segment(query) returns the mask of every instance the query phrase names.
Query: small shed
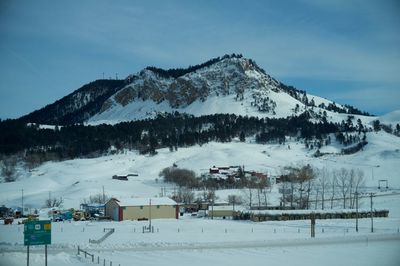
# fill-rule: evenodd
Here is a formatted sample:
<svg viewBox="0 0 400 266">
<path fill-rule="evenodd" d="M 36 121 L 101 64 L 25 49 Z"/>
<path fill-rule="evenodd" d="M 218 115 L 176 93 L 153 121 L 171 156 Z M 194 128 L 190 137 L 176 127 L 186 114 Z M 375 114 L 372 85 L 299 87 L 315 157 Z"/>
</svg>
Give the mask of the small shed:
<svg viewBox="0 0 400 266">
<path fill-rule="evenodd" d="M 129 220 L 137 220 L 158 219 L 179 219 L 179 207 L 177 203 L 173 200 L 167 197 L 161 197 L 159 198 L 137 198 L 119 199 L 113 198 L 108 201 L 105 205 L 105 215 L 116 221 Z"/>
<path fill-rule="evenodd" d="M 128 181 L 128 176 L 126 175 L 113 175 L 112 178 L 113 179 L 125 181 Z"/>
</svg>

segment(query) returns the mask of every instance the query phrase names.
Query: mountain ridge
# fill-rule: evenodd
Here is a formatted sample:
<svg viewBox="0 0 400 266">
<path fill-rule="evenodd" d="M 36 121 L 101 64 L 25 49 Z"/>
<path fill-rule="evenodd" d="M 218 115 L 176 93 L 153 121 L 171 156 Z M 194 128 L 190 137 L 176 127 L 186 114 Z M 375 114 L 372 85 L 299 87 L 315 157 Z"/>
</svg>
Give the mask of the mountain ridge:
<svg viewBox="0 0 400 266">
<path fill-rule="evenodd" d="M 169 112 L 187 112 L 194 115 L 207 115 L 213 113 L 204 111 L 209 110 L 215 113 L 233 113 L 243 115 L 267 117 L 285 117 L 299 114 L 308 109 L 316 108 L 319 113 L 327 112 L 366 115 L 370 115 L 351 106 L 340 105 L 320 97 L 307 94 L 306 91 L 299 90 L 292 86 L 288 86 L 270 76 L 251 59 L 244 58 L 241 54 L 233 54 L 211 59 L 201 64 L 186 68 L 164 69 L 150 66 L 122 80 L 96 80 L 86 85 L 57 101 L 20 118 L 23 121 L 43 124 L 64 125 L 86 122 L 90 124 L 108 123 L 112 124 L 123 121 L 151 118 L 160 113 Z"/>
<path fill-rule="evenodd" d="M 101 106 L 101 103 L 105 101 L 109 96 L 113 94 L 123 86 L 125 81 L 123 80 L 97 80 L 84 85 L 80 88 L 58 100 L 53 103 L 19 118 L 19 120 L 31 123 L 62 125 L 67 124 L 79 123 L 83 121 L 93 114 L 98 112 Z"/>
</svg>

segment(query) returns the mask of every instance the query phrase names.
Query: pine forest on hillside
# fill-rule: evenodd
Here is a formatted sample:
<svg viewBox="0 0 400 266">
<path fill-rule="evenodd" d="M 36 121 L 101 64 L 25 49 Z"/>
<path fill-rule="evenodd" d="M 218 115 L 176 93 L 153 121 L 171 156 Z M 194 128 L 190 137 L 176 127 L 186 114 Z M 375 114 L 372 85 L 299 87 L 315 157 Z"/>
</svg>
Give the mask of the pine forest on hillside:
<svg viewBox="0 0 400 266">
<path fill-rule="evenodd" d="M 30 168 L 35 167 L 44 162 L 52 160 L 56 161 L 69 159 L 89 157 L 96 157 L 126 149 L 137 150 L 142 154 L 156 154 L 156 149 L 167 147 L 172 151 L 176 150 L 180 147 L 185 147 L 204 144 L 212 141 L 221 142 L 229 142 L 236 138 L 243 142 L 248 138 L 254 138 L 256 142 L 261 144 L 274 143 L 284 144 L 287 137 L 304 141 L 306 148 L 316 151 L 314 155 L 319 156 L 319 148 L 332 142 L 331 135 L 345 147 L 351 145 L 351 150 L 343 148 L 342 153 L 356 152 L 366 144 L 365 132 L 367 129 L 360 120 L 356 121 L 351 115 L 346 122 L 338 123 L 333 123 L 323 119 L 317 123 L 311 122 L 310 113 L 306 112 L 298 116 L 289 117 L 285 119 L 247 117 L 237 116 L 233 114 L 219 114 L 197 117 L 178 113 L 161 115 L 151 120 L 124 122 L 114 125 L 108 125 L 104 124 L 96 126 L 74 125 L 51 128 L 43 128 L 34 124 L 29 125 L 17 120 L 5 120 L 0 123 L 0 153 L 3 157 L 13 155 L 24 160 Z"/>
</svg>

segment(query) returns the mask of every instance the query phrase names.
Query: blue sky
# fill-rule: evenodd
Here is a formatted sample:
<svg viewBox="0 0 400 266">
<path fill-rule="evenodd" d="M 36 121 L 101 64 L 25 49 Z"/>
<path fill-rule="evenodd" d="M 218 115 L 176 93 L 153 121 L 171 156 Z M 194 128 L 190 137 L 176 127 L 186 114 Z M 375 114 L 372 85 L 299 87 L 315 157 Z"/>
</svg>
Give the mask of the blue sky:
<svg viewBox="0 0 400 266">
<path fill-rule="evenodd" d="M 15 118 L 51 103 L 91 81 L 101 78 L 104 72 L 106 77 L 125 77 L 150 65 L 165 68 L 188 67 L 228 53 L 241 53 L 246 57 L 254 60 L 271 75 L 280 81 L 311 93 L 379 115 L 400 108 L 400 2 L 395 0 L 324 1 L 316 0 L 280 1 L 237 1 L 231 0 L 197 1 L 36 1 L 0 0 L 0 118 Z"/>
</svg>

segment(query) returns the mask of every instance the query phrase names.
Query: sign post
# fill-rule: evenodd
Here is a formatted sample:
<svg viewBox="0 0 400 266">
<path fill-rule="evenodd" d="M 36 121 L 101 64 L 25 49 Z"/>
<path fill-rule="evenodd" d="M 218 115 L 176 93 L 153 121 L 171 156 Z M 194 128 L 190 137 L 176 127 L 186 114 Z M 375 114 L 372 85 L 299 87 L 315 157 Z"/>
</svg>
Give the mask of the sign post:
<svg viewBox="0 0 400 266">
<path fill-rule="evenodd" d="M 24 224 L 24 245 L 27 246 L 27 265 L 29 266 L 29 246 L 32 245 L 45 245 L 45 266 L 47 266 L 47 245 L 52 243 L 51 242 L 51 221 L 49 220 L 45 220 L 41 221 L 29 221 Z"/>
</svg>

